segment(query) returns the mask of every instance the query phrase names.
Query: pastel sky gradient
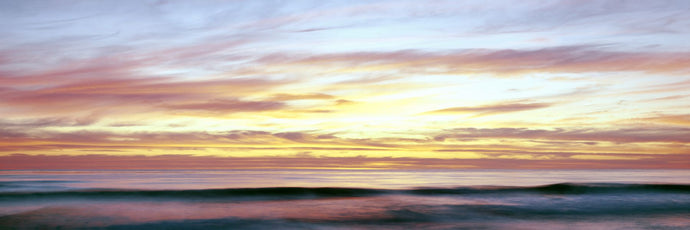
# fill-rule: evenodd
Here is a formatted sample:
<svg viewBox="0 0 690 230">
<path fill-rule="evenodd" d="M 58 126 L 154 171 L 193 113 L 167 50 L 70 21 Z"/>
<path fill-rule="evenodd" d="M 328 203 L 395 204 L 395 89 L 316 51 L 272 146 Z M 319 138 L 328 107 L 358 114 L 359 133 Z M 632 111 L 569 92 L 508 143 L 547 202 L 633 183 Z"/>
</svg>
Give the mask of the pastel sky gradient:
<svg viewBox="0 0 690 230">
<path fill-rule="evenodd" d="M 523 168 L 690 168 L 690 0 L 656 0 L 472 1 L 29 1 L 0 1 L 0 169 L 143 168 Z"/>
</svg>

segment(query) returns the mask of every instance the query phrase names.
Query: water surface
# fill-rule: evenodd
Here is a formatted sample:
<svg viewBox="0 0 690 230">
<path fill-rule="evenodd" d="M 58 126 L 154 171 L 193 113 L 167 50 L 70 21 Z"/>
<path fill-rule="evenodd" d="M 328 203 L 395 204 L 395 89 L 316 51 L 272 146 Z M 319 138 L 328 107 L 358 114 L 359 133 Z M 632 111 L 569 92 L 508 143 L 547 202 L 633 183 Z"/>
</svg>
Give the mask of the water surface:
<svg viewBox="0 0 690 230">
<path fill-rule="evenodd" d="M 193 171 L 175 170 L 113 170 L 109 171 L 2 171 L 0 178 L 0 227 L 27 229 L 40 228 L 133 229 L 366 229 L 637 229 L 690 229 L 690 170 L 385 170 L 197 170 Z"/>
</svg>

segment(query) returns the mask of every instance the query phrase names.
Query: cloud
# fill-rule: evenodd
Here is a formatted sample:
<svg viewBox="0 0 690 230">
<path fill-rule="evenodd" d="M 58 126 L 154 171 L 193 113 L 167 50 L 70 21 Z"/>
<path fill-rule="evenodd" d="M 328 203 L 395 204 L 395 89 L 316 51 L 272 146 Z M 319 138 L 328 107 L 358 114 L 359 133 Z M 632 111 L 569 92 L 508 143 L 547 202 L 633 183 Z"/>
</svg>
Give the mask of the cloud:
<svg viewBox="0 0 690 230">
<path fill-rule="evenodd" d="M 305 138 L 305 134 L 300 132 L 286 132 L 282 133 L 277 133 L 273 135 L 275 136 L 293 141 L 299 142 L 304 140 Z"/>
<path fill-rule="evenodd" d="M 644 118 L 639 119 L 648 122 L 653 122 L 670 124 L 677 125 L 686 126 L 690 126 L 690 114 L 680 114 L 676 115 L 660 115 L 652 117 Z"/>
<path fill-rule="evenodd" d="M 279 93 L 281 94 L 276 94 L 271 97 L 271 100 L 281 101 L 298 100 L 323 100 L 331 99 L 335 98 L 331 95 L 321 93 L 303 94 L 295 94 Z"/>
<path fill-rule="evenodd" d="M 669 83 L 656 84 L 637 88 L 633 90 L 627 92 L 621 93 L 625 95 L 636 94 L 644 94 L 663 93 L 676 92 L 684 94 L 687 92 L 687 88 L 690 87 L 690 80 L 680 79 L 682 80 Z M 679 99 L 677 98 L 665 98 L 666 100 L 671 99 Z M 683 96 L 678 97 L 682 98 Z"/>
<path fill-rule="evenodd" d="M 65 117 L 52 117 L 33 119 L 26 119 L 14 120 L 0 119 L 0 127 L 13 128 L 31 128 L 54 127 L 86 126 L 90 125 L 98 121 L 99 116 L 93 114 L 88 116 L 82 117 L 73 118 Z"/>
<path fill-rule="evenodd" d="M 246 101 L 235 99 L 217 99 L 212 101 L 197 103 L 192 103 L 168 105 L 163 107 L 174 110 L 180 110 L 203 111 L 213 113 L 223 113 L 246 112 L 254 112 L 261 111 L 278 110 L 284 108 L 285 104 L 281 102 L 269 101 Z"/>
<path fill-rule="evenodd" d="M 53 151 L 57 149 L 129 149 L 146 148 L 167 149 L 181 147 L 248 148 L 271 148 L 280 149 L 294 147 L 305 149 L 365 149 L 369 147 L 383 147 L 374 142 L 355 139 L 340 138 L 331 134 L 323 134 L 308 132 L 279 132 L 275 133 L 255 130 L 240 130 L 209 132 L 201 131 L 177 132 L 129 132 L 81 131 L 61 132 L 49 131 L 33 132 L 14 129 L 5 129 L 1 134 L 5 135 L 0 141 L 0 152 L 41 149 L 47 151 Z M 284 146 L 284 144 L 291 144 L 296 142 L 303 144 L 302 146 Z"/>
<path fill-rule="evenodd" d="M 21 132 L 16 130 L 10 130 L 3 126 L 0 126 L 0 142 L 5 142 L 2 140 L 8 140 L 12 141 L 24 139 L 28 136 L 27 135 L 25 132 Z"/>
<path fill-rule="evenodd" d="M 485 34 L 547 31 L 562 28 L 572 31 L 574 30 L 587 29 L 601 25 L 608 25 L 607 32 L 614 34 L 629 33 L 646 33 L 651 34 L 675 32 L 684 32 L 688 30 L 682 22 L 684 18 L 682 12 L 689 7 L 688 2 L 675 0 L 667 1 L 630 1 L 626 0 L 606 1 L 595 1 L 564 0 L 548 2 L 525 2 L 526 7 L 508 9 L 508 13 L 487 18 L 484 24 L 477 27 L 477 33 Z M 642 14 L 646 17 L 638 17 Z"/>
<path fill-rule="evenodd" d="M 239 130 L 210 132 L 204 131 L 170 132 L 124 132 L 88 131 L 83 130 L 66 132 L 60 132 L 44 130 L 38 131 L 25 131 L 13 129 L 6 129 L 7 136 L 0 140 L 0 153 L 18 151 L 35 151 L 54 152 L 68 149 L 75 150 L 85 149 L 128 150 L 155 149 L 200 148 L 209 148 L 224 149 L 228 151 L 243 151 L 248 149 L 293 150 L 346 151 L 350 153 L 355 153 L 361 151 L 388 151 L 392 152 L 404 150 L 406 144 L 412 143 L 417 144 L 416 140 L 410 139 L 388 138 L 377 139 L 365 138 L 343 138 L 330 133 L 306 131 L 300 132 L 272 132 L 252 130 Z"/>
<path fill-rule="evenodd" d="M 76 83 L 93 79 L 113 79 L 126 78 L 136 76 L 131 71 L 144 66 L 142 63 L 131 60 L 123 60 L 106 57 L 98 57 L 94 58 L 80 60 L 73 63 L 63 63 L 63 65 L 55 65 L 46 64 L 35 70 L 31 69 L 27 70 L 11 72 L 0 76 L 0 84 L 8 86 L 21 87 L 21 86 L 40 87 L 49 87 L 64 84 Z M 6 63 L 10 66 L 12 64 L 25 64 L 21 62 Z M 98 75 L 98 78 L 93 77 Z"/>
<path fill-rule="evenodd" d="M 349 100 L 343 99 L 339 99 L 335 101 L 335 104 L 338 105 L 344 105 L 356 103 L 354 102 Z"/>
<path fill-rule="evenodd" d="M 333 134 L 321 134 L 323 135 L 319 135 L 315 138 L 320 139 L 333 139 L 337 137 Z"/>
<path fill-rule="evenodd" d="M 271 162 L 266 165 L 242 165 L 228 164 L 224 166 L 213 163 L 207 166 L 212 168 L 293 167 L 336 167 L 337 162 L 327 160 L 312 164 L 293 159 L 286 159 L 291 153 L 308 151 L 318 158 L 328 158 L 353 161 L 340 162 L 340 167 L 363 168 L 459 168 L 465 167 L 494 168 L 517 168 L 504 162 L 524 162 L 524 168 L 559 168 L 554 165 L 548 166 L 547 162 L 557 163 L 565 168 L 577 168 L 600 167 L 605 164 L 597 161 L 623 160 L 640 164 L 637 168 L 649 167 L 643 159 L 658 159 L 690 154 L 688 146 L 690 129 L 662 127 L 623 129 L 547 129 L 501 128 L 490 129 L 462 128 L 447 130 L 428 138 L 415 138 L 395 136 L 368 138 L 343 137 L 322 131 L 271 132 L 256 130 L 166 132 L 158 131 L 141 132 L 71 131 L 58 132 L 47 130 L 42 131 L 14 129 L 0 129 L 0 156 L 15 153 L 58 155 L 64 154 L 81 155 L 88 153 L 115 154 L 123 157 L 145 153 L 153 158 L 142 159 L 146 162 L 163 154 L 232 156 L 240 162 L 248 156 L 258 156 L 255 160 Z M 363 155 L 378 159 L 364 162 L 357 166 L 351 158 L 340 158 L 354 155 Z M 435 158 L 459 158 L 444 162 Z M 385 157 L 408 160 L 381 160 Z M 148 167 L 165 167 L 152 164 Z M 576 162 L 588 162 L 582 166 Z M 130 167 L 121 165 L 108 167 Z M 284 162 L 294 160 L 293 164 Z M 281 161 L 287 165 L 279 165 Z M 458 165 L 452 166 L 451 161 Z"/>
<path fill-rule="evenodd" d="M 554 129 L 503 128 L 489 128 L 485 129 L 471 128 L 460 128 L 448 130 L 443 134 L 438 135 L 434 137 L 435 140 L 442 141 L 449 138 L 460 139 L 489 138 L 493 138 L 543 140 L 593 141 L 600 141 L 622 143 L 655 142 L 690 143 L 690 128 L 658 127 L 650 127 L 648 128 L 638 128 L 598 129 L 564 129 L 560 128 Z"/>
<path fill-rule="evenodd" d="M 284 81 L 246 78 L 246 79 L 209 80 L 187 81 L 172 81 L 166 78 L 133 79 L 91 79 L 80 82 L 35 89 L 22 89 L 16 88 L 0 91 L 0 104 L 13 108 L 15 112 L 26 111 L 25 114 L 73 114 L 79 111 L 87 111 L 110 110 L 109 116 L 116 116 L 134 110 L 140 113 L 170 110 L 215 110 L 219 112 L 257 111 L 275 110 L 286 107 L 282 102 L 266 101 L 248 101 L 237 98 L 257 91 L 266 90 L 287 83 Z"/>
<path fill-rule="evenodd" d="M 646 102 L 655 102 L 659 101 L 676 100 L 683 99 L 689 97 L 690 97 L 690 95 L 672 95 L 674 96 L 669 96 L 656 98 L 652 99 L 646 100 Z"/>
<path fill-rule="evenodd" d="M 423 113 L 426 114 L 437 114 L 460 113 L 475 113 L 479 116 L 516 112 L 530 110 L 545 108 L 551 106 L 551 104 L 543 103 L 503 103 L 497 104 L 478 106 L 472 107 L 455 107 L 437 110 Z"/>
<path fill-rule="evenodd" d="M 611 169 L 615 168 L 676 169 L 687 169 L 690 164 L 686 155 L 656 155 L 641 159 L 617 159 L 593 160 L 584 155 L 566 159 L 544 159 L 540 160 L 512 159 L 450 159 L 430 158 L 350 157 L 316 157 L 311 154 L 300 154 L 287 157 L 221 157 L 177 155 L 144 156 L 82 155 L 78 156 L 60 155 L 51 156 L 41 155 L 14 154 L 6 156 L 0 156 L 0 169 L 4 170 L 31 169 L 195 169 L 266 169 L 327 168 L 333 169 L 344 168 L 377 169 L 456 169 L 479 168 L 508 169 Z"/>
<path fill-rule="evenodd" d="M 414 50 L 404 50 L 392 52 L 359 52 L 316 55 L 300 54 L 273 54 L 257 60 L 260 64 L 270 66 L 308 66 L 312 69 L 323 69 L 323 71 L 363 72 L 395 70 L 405 73 L 447 74 L 466 74 L 470 73 L 506 75 L 525 73 L 545 72 L 558 73 L 615 72 L 627 71 L 638 72 L 680 74 L 690 72 L 690 52 L 637 52 L 607 51 L 605 47 L 593 45 L 580 45 L 578 46 L 564 46 L 527 50 L 520 50 L 504 49 L 500 50 L 484 49 L 471 49 L 440 52 L 429 52 Z"/>
</svg>

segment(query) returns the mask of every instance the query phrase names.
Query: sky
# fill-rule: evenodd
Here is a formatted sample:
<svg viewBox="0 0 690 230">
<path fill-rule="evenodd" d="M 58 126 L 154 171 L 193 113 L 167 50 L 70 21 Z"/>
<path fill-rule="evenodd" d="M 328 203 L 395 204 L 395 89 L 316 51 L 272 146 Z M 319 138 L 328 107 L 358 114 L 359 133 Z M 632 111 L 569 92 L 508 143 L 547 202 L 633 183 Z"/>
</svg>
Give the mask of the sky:
<svg viewBox="0 0 690 230">
<path fill-rule="evenodd" d="M 604 0 L 448 1 L 37 1 L 0 1 L 0 169 L 94 169 L 355 168 L 359 169 L 494 168 L 566 169 L 577 168 L 690 168 L 690 1 Z"/>
</svg>

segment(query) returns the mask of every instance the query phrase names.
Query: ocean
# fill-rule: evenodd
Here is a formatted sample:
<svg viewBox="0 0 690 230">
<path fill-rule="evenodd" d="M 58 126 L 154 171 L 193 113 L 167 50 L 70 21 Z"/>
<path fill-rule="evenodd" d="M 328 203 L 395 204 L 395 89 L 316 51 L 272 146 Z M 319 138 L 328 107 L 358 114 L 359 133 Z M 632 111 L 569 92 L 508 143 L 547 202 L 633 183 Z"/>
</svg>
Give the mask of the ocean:
<svg viewBox="0 0 690 230">
<path fill-rule="evenodd" d="M 296 169 L 292 170 L 74 170 L 31 171 L 13 170 L 0 171 L 0 229 L 690 229 L 690 170 L 318 170 Z"/>
</svg>

